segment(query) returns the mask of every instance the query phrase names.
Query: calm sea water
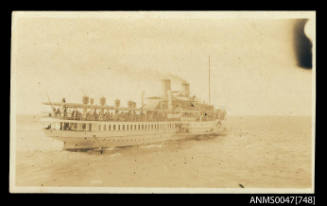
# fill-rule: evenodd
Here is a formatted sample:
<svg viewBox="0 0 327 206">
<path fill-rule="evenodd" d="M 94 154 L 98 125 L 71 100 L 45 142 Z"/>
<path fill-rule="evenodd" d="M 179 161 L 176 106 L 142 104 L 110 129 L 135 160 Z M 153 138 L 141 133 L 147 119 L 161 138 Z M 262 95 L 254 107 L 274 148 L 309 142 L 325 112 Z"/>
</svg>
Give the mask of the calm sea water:
<svg viewBox="0 0 327 206">
<path fill-rule="evenodd" d="M 177 187 L 237 188 L 241 184 L 247 188 L 306 188 L 311 187 L 312 163 L 312 132 L 311 117 L 252 116 L 242 117 L 228 117 L 226 124 L 229 135 L 200 140 L 193 140 L 173 141 L 150 145 L 107 150 L 102 154 L 94 152 L 72 152 L 62 151 L 62 143 L 45 136 L 41 130 L 42 126 L 39 122 L 37 117 L 29 116 L 17 116 L 16 131 L 16 186 L 93 186 Z"/>
</svg>

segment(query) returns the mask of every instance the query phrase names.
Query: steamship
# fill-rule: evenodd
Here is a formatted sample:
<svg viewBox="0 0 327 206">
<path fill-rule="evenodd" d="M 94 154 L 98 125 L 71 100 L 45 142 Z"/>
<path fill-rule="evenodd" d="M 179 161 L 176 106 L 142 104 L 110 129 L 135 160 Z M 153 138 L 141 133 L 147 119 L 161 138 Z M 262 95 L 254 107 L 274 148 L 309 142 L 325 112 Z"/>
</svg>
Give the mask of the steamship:
<svg viewBox="0 0 327 206">
<path fill-rule="evenodd" d="M 182 82 L 182 88 L 179 92 L 171 90 L 171 79 L 161 79 L 162 91 L 161 96 L 142 97 L 142 105 L 136 108 L 136 102 L 132 101 L 128 102 L 127 107 L 121 107 L 119 99 L 116 99 L 114 105 L 107 105 L 105 97 L 100 98 L 99 104 L 94 104 L 94 99 L 87 96 L 82 97 L 82 103 L 69 103 L 64 99 L 60 102 L 52 102 L 50 101 L 43 103 L 51 108 L 43 120 L 45 125 L 43 129 L 46 135 L 61 141 L 64 143 L 64 150 L 83 150 L 100 149 L 101 151 L 107 148 L 133 145 L 148 144 L 170 140 L 176 140 L 188 138 L 199 138 L 224 134 L 226 130 L 223 125 L 226 114 L 226 110 L 217 108 L 212 105 L 201 102 L 196 96 L 190 96 L 190 84 L 187 82 Z"/>
</svg>

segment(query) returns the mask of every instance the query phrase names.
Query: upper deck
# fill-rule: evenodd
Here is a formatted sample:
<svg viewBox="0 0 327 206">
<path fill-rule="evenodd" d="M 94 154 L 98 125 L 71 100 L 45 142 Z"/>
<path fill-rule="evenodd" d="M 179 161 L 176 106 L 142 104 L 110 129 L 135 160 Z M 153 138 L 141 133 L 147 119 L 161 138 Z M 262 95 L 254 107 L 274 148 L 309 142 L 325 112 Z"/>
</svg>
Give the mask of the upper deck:
<svg viewBox="0 0 327 206">
<path fill-rule="evenodd" d="M 171 90 L 170 80 L 166 79 L 162 81 L 163 88 L 163 92 L 161 96 L 147 97 L 145 102 L 143 95 L 140 107 L 136 108 L 136 102 L 132 101 L 129 101 L 127 107 L 121 107 L 119 99 L 114 100 L 114 105 L 107 105 L 105 97 L 100 98 L 99 104 L 95 104 L 94 99 L 87 96 L 83 96 L 82 103 L 67 103 L 64 97 L 61 103 L 59 102 L 47 102 L 43 104 L 51 106 L 52 110 L 48 115 L 49 117 L 57 119 L 66 120 L 88 121 L 125 122 L 151 122 L 174 121 L 207 121 L 220 120 L 224 119 L 226 113 L 224 110 L 216 109 L 212 105 L 201 102 L 194 96 L 190 96 L 189 84 L 184 82 L 182 83 L 183 91 L 177 92 Z"/>
<path fill-rule="evenodd" d="M 110 122 L 114 121 L 123 122 L 141 122 L 139 121 L 148 122 L 175 121 L 207 121 L 224 118 L 222 114 L 215 112 L 194 110 L 182 109 L 178 109 L 173 111 L 165 109 L 154 109 L 132 108 L 114 107 L 110 106 L 92 105 L 87 105 L 72 103 L 46 103 L 44 104 L 52 106 L 52 111 L 47 112 L 47 116 L 51 118 L 63 120 L 90 121 L 106 121 Z"/>
</svg>

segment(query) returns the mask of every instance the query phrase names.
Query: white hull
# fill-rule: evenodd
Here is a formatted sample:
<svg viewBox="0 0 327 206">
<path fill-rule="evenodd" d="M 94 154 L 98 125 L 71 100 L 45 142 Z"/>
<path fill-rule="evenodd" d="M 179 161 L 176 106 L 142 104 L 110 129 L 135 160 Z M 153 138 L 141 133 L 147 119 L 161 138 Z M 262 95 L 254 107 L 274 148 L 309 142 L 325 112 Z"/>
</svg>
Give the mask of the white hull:
<svg viewBox="0 0 327 206">
<path fill-rule="evenodd" d="M 136 131 L 68 131 L 52 129 L 45 129 L 44 131 L 46 135 L 64 142 L 64 150 L 85 149 L 93 149 L 124 146 L 135 145 L 148 144 L 170 140 L 175 140 L 198 137 L 212 135 L 224 135 L 225 129 L 219 124 L 217 124 L 217 121 L 211 121 L 209 122 L 183 122 L 183 130 L 180 130 L 180 128 L 170 128 L 164 127 L 157 129 L 152 129 Z"/>
</svg>

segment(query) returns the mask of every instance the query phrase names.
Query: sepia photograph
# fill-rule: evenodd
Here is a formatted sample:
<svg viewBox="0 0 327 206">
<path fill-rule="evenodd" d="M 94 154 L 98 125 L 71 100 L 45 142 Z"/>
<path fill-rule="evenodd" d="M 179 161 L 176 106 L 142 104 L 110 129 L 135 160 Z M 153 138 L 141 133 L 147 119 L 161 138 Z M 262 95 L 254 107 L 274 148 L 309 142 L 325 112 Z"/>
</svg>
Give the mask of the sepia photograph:
<svg viewBox="0 0 327 206">
<path fill-rule="evenodd" d="M 287 193 L 308 194 L 314 192 L 315 154 L 316 51 L 316 13 L 312 11 L 286 11 L 280 12 L 262 11 L 33 11 L 12 11 L 11 47 L 10 132 L 10 160 L 9 189 L 11 193 L 237 193 Z"/>
</svg>

